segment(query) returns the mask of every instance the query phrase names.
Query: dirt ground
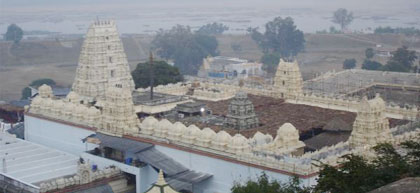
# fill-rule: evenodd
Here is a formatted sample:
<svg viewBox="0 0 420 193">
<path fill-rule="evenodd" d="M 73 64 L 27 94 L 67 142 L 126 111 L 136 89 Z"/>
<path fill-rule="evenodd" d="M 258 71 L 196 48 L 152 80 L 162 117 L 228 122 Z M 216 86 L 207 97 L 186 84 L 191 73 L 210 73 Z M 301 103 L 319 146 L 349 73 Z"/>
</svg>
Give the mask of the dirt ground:
<svg viewBox="0 0 420 193">
<path fill-rule="evenodd" d="M 0 41 L 0 100 L 15 100 L 20 98 L 21 90 L 34 80 L 41 78 L 50 78 L 56 81 L 58 85 L 67 86 L 72 84 L 83 39 L 77 39 L 73 40 L 27 41 L 22 41 L 18 47 L 8 42 Z M 408 44 L 412 48 L 420 48 L 420 38 L 414 39 L 399 35 L 358 35 L 340 34 L 336 35 L 324 34 L 305 34 L 306 42 L 305 51 L 297 56 L 304 79 L 311 79 L 315 74 L 335 69 L 337 71 L 342 70 L 342 62 L 347 58 L 356 58 L 359 69 L 364 57 L 364 50 L 369 47 L 375 47 L 378 43 L 389 49 L 395 49 L 400 46 Z M 220 55 L 237 57 L 255 61 L 258 61 L 262 54 L 255 42 L 247 35 L 221 35 L 217 37 L 219 44 Z M 132 70 L 137 62 L 147 60 L 150 46 L 153 36 L 147 35 L 135 35 L 121 38 Z M 239 45 L 240 49 L 233 50 L 231 45 Z M 377 58 L 377 60 L 384 62 L 384 58 Z"/>
</svg>

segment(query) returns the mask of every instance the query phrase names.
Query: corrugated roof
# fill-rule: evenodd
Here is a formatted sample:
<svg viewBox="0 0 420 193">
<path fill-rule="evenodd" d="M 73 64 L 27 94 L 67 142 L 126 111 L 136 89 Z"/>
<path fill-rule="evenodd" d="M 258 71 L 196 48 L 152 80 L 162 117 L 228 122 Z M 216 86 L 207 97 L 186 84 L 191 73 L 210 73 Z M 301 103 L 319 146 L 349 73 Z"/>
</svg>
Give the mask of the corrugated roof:
<svg viewBox="0 0 420 193">
<path fill-rule="evenodd" d="M 147 149 L 153 147 L 153 145 L 152 144 L 144 143 L 136 141 L 124 139 L 124 138 L 107 135 L 101 133 L 97 133 L 96 136 L 101 142 L 102 147 L 103 146 L 108 147 L 118 150 L 132 153 L 136 153 Z"/>
<path fill-rule="evenodd" d="M 141 161 L 149 164 L 156 168 L 161 169 L 166 175 L 171 176 L 187 171 L 188 169 L 179 163 L 157 150 L 153 148 L 142 152 L 136 153 L 138 159 Z"/>
</svg>

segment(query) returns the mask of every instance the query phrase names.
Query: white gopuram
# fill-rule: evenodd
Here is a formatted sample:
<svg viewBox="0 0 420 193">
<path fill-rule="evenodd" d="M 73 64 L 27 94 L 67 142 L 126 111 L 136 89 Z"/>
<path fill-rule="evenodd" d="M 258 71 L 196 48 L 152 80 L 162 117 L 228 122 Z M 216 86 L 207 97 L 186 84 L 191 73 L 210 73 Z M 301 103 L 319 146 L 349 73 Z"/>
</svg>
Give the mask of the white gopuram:
<svg viewBox="0 0 420 193">
<path fill-rule="evenodd" d="M 280 60 L 274 79 L 274 89 L 276 92 L 278 96 L 277 97 L 285 99 L 293 99 L 297 97 L 298 96 L 303 94 L 303 81 L 299 67 L 297 62 L 296 61 L 292 62 L 286 62 L 281 59 Z"/>
<path fill-rule="evenodd" d="M 102 111 L 102 127 L 98 130 L 108 134 L 120 136 L 126 134 L 137 134 L 139 131 L 140 122 L 135 112 L 130 89 L 122 87 L 121 85 L 115 85 L 117 86 L 112 86 L 107 89 L 106 96 L 105 104 Z"/>
<path fill-rule="evenodd" d="M 78 94 L 85 100 L 90 102 L 99 99 L 104 99 L 106 89 L 110 86 L 121 85 L 126 88 L 130 88 L 130 90 L 134 90 L 134 83 L 130 73 L 130 71 L 125 52 L 114 21 L 95 21 L 89 28 L 82 46 L 81 52 L 74 82 L 72 88 Z"/>
<path fill-rule="evenodd" d="M 372 147 L 379 143 L 388 142 L 392 142 L 393 140 L 392 136 L 390 131 L 389 122 L 384 113 L 385 111 L 385 103 L 381 97 L 377 93 L 374 99 L 368 100 L 365 96 L 359 105 L 356 119 L 353 125 L 353 129 L 349 140 L 351 148 L 368 147 Z"/>
</svg>

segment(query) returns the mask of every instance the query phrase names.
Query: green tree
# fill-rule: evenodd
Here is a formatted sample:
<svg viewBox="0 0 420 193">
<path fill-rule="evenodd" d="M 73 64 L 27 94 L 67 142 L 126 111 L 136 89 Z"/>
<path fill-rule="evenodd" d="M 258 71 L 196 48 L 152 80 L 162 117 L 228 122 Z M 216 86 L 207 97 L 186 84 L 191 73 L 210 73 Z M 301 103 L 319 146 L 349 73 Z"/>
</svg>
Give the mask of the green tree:
<svg viewBox="0 0 420 193">
<path fill-rule="evenodd" d="M 304 45 L 305 41 L 304 37 L 303 32 L 297 29 L 292 18 L 290 17 L 282 18 L 277 16 L 275 19 L 265 24 L 265 33 L 260 33 L 257 28 L 248 28 L 248 32 L 249 32 L 252 38 L 259 46 L 265 54 L 275 54 L 286 60 L 288 60 L 295 56 L 304 49 Z"/>
<path fill-rule="evenodd" d="M 384 70 L 388 71 L 405 72 L 409 72 L 414 69 L 414 63 L 417 58 L 416 51 L 412 51 L 407 48 L 408 47 L 403 46 L 392 53 L 392 57 L 390 59 L 384 67 Z"/>
<path fill-rule="evenodd" d="M 182 81 L 183 81 L 183 77 L 180 73 L 177 67 L 172 66 L 168 64 L 164 61 L 156 61 L 153 63 L 154 79 L 154 86 L 161 85 L 163 85 L 171 83 L 176 83 Z M 136 88 L 146 88 L 150 86 L 150 64 L 151 63 L 147 62 L 145 63 L 141 63 L 137 64 L 136 69 L 132 72 L 132 76 L 135 83 Z"/>
<path fill-rule="evenodd" d="M 258 179 L 259 180 L 255 181 L 250 180 L 244 184 L 240 184 L 238 183 L 234 185 L 231 189 L 232 193 L 310 193 L 310 188 L 306 187 L 302 187 L 300 186 L 300 182 L 298 177 L 294 177 L 287 183 L 282 183 L 274 180 L 270 181 L 268 177 L 264 172 Z"/>
<path fill-rule="evenodd" d="M 42 79 L 38 79 L 33 81 L 28 85 L 36 88 L 37 88 L 42 85 L 45 84 L 51 86 L 55 86 L 56 84 L 57 83 L 53 80 L 48 78 L 44 78 Z"/>
<path fill-rule="evenodd" d="M 14 41 L 14 43 L 19 43 L 20 41 L 23 37 L 23 31 L 20 27 L 15 24 L 12 24 L 8 26 L 6 34 L 4 36 L 5 40 L 8 41 Z"/>
<path fill-rule="evenodd" d="M 336 10 L 333 15 L 333 19 L 332 22 L 333 22 L 340 25 L 342 32 L 353 20 L 353 13 L 348 11 L 347 9 L 341 8 L 337 10 Z"/>
<path fill-rule="evenodd" d="M 362 65 L 362 69 L 371 70 L 381 70 L 383 66 L 382 64 L 376 61 L 365 59 Z"/>
<path fill-rule="evenodd" d="M 218 48 L 218 43 L 215 37 L 204 34 L 196 33 L 191 32 L 190 26 L 187 26 L 178 25 L 169 30 L 160 30 L 152 42 L 152 47 L 156 50 L 158 55 L 166 59 L 173 59 L 176 67 L 178 67 L 181 73 L 195 75 L 197 72 L 204 58 L 210 55 L 213 56 L 218 55 L 217 46 Z"/>
<path fill-rule="evenodd" d="M 219 35 L 223 33 L 225 31 L 229 30 L 229 27 L 221 23 L 213 22 L 215 23 L 210 23 L 203 26 L 198 29 L 200 30 L 197 30 L 197 34 L 198 33 L 209 35 Z"/>
<path fill-rule="evenodd" d="M 356 59 L 352 58 L 354 59 L 345 59 L 345 61 L 343 63 L 343 69 L 352 69 L 356 67 L 356 63 L 357 63 Z"/>
<path fill-rule="evenodd" d="M 22 90 L 21 95 L 21 99 L 23 100 L 28 99 L 30 98 L 32 93 L 30 88 L 28 87 L 26 87 Z"/>
<path fill-rule="evenodd" d="M 364 193 L 393 182 L 405 177 L 416 177 L 420 176 L 420 142 L 412 141 L 408 141 L 401 144 L 402 152 L 407 152 L 401 154 L 390 144 L 380 144 L 373 148 L 378 156 L 371 161 L 368 161 L 359 156 L 353 155 L 346 155 L 342 157 L 346 160 L 338 167 L 334 167 L 327 165 L 322 165 L 321 169 L 319 173 L 318 183 L 315 188 L 315 192 L 348 193 Z"/>
<path fill-rule="evenodd" d="M 278 63 L 279 65 L 280 57 L 278 54 L 264 54 L 261 58 L 261 62 L 263 63 L 263 67 L 261 68 L 267 72 L 275 73 L 277 69 L 276 70 Z"/>
<path fill-rule="evenodd" d="M 370 60 L 371 59 L 374 57 L 375 53 L 373 49 L 374 48 L 368 48 L 365 50 L 365 54 L 366 58 Z"/>
</svg>

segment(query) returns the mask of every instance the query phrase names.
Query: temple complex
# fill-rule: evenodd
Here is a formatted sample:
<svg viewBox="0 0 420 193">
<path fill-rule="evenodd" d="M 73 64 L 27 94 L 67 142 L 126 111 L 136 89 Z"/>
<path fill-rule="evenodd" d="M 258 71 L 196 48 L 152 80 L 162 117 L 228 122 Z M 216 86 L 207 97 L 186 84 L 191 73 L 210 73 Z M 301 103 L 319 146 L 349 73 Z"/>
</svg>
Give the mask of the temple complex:
<svg viewBox="0 0 420 193">
<path fill-rule="evenodd" d="M 114 21 L 96 21 L 89 29 L 82 50 L 72 91 L 64 98 L 54 97 L 51 87 L 44 85 L 39 88 L 39 93 L 25 109 L 25 140 L 70 154 L 73 162 L 75 157 L 82 158 L 78 170 L 69 172 L 72 176 L 62 178 L 70 187 L 73 182 L 90 184 L 106 178 L 105 171 L 111 171 L 108 177 L 124 175 L 125 185 L 137 193 L 152 192 L 192 192 L 196 193 L 229 192 L 234 183 L 256 179 L 256 175 L 265 172 L 270 178 L 285 182 L 292 176 L 297 176 L 305 187 L 314 185 L 320 168 L 315 165 L 317 161 L 339 167 L 341 156 L 354 153 L 366 156 L 366 149 L 383 142 L 390 142 L 396 145 L 420 135 L 420 122 L 418 118 L 418 107 L 401 107 L 389 105 L 378 95 L 373 98 L 334 97 L 314 94 L 305 90 L 297 61 L 291 62 L 280 61 L 273 83 L 257 87 L 208 81 L 198 82 L 194 81 L 158 86 L 154 89 L 155 97 L 151 100 L 147 94 L 150 88 L 135 90 Z M 44 191 L 57 190 L 56 182 L 47 182 L 37 188 Z M 324 142 L 324 137 L 337 136 L 341 137 Z M 8 175 L 5 171 L 0 173 L 0 177 Z M 76 165 L 71 161 L 74 170 Z"/>
</svg>

